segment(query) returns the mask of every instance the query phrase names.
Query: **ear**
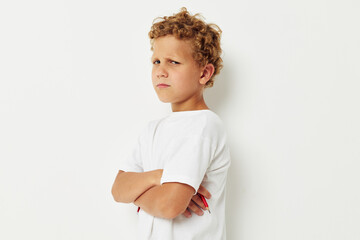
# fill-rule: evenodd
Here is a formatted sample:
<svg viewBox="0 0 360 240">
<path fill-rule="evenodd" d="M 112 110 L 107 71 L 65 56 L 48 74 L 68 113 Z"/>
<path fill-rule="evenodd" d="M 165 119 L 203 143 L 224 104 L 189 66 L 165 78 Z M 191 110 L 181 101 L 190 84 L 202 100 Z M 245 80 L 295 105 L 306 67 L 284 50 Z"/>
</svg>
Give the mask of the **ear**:
<svg viewBox="0 0 360 240">
<path fill-rule="evenodd" d="M 209 81 L 213 74 L 215 69 L 213 64 L 210 63 L 206 65 L 203 70 L 199 81 L 201 85 L 202 84 L 205 85 L 207 81 L 208 82 Z"/>
</svg>

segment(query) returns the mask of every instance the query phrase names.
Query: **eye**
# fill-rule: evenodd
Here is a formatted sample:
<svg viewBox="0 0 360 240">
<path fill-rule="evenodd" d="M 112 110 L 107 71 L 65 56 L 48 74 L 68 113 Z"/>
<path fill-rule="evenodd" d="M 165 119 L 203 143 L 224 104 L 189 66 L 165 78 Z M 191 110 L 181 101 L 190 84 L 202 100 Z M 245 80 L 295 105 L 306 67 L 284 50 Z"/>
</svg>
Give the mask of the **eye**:
<svg viewBox="0 0 360 240">
<path fill-rule="evenodd" d="M 172 63 L 179 64 L 179 62 L 173 61 L 169 61 Z"/>
<path fill-rule="evenodd" d="M 156 64 L 156 62 L 160 61 L 158 60 L 157 60 L 152 63 L 155 64 Z"/>
</svg>

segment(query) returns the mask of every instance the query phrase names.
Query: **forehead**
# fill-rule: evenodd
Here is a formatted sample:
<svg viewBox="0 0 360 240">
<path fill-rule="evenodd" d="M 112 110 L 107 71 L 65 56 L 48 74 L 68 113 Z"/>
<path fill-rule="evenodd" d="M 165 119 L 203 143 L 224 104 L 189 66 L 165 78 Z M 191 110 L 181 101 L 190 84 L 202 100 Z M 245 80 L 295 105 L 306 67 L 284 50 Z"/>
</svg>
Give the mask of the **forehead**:
<svg viewBox="0 0 360 240">
<path fill-rule="evenodd" d="M 187 58 L 192 57 L 192 53 L 193 53 L 190 42 L 187 40 L 182 40 L 178 39 L 171 35 L 167 35 L 167 36 L 160 37 L 156 39 L 155 40 L 153 44 L 153 57 L 157 57 L 166 56 L 172 57 Z"/>
</svg>

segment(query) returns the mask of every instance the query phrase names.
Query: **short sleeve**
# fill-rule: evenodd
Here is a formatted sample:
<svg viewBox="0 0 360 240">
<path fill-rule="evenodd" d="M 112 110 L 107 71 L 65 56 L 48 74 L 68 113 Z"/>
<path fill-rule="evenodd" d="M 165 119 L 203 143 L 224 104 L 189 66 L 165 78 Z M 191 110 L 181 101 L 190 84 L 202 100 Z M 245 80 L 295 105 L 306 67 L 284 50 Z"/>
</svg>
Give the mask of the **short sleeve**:
<svg viewBox="0 0 360 240">
<path fill-rule="evenodd" d="M 161 184 L 168 182 L 180 182 L 189 185 L 194 188 L 195 192 L 196 193 L 200 185 L 211 162 L 214 150 L 213 148 L 211 139 L 200 135 L 192 135 L 188 136 L 174 137 L 166 146 L 166 157 L 168 158 L 164 166 L 161 180 Z"/>
<path fill-rule="evenodd" d="M 143 137 L 141 134 L 138 138 L 136 143 L 131 152 L 120 162 L 119 170 L 121 170 L 127 172 L 143 172 L 143 166 L 141 157 L 144 145 L 143 147 Z"/>
</svg>

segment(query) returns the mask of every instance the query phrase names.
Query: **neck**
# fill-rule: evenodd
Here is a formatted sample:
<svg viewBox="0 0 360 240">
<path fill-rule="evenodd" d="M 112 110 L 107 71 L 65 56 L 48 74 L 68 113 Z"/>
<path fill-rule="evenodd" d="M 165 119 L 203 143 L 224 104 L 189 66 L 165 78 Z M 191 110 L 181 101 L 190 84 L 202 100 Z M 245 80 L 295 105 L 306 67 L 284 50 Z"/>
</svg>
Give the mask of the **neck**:
<svg viewBox="0 0 360 240">
<path fill-rule="evenodd" d="M 172 110 L 173 112 L 184 111 L 200 110 L 209 109 L 204 100 L 202 96 L 200 100 L 195 102 L 177 103 L 173 103 L 171 104 Z"/>
</svg>

